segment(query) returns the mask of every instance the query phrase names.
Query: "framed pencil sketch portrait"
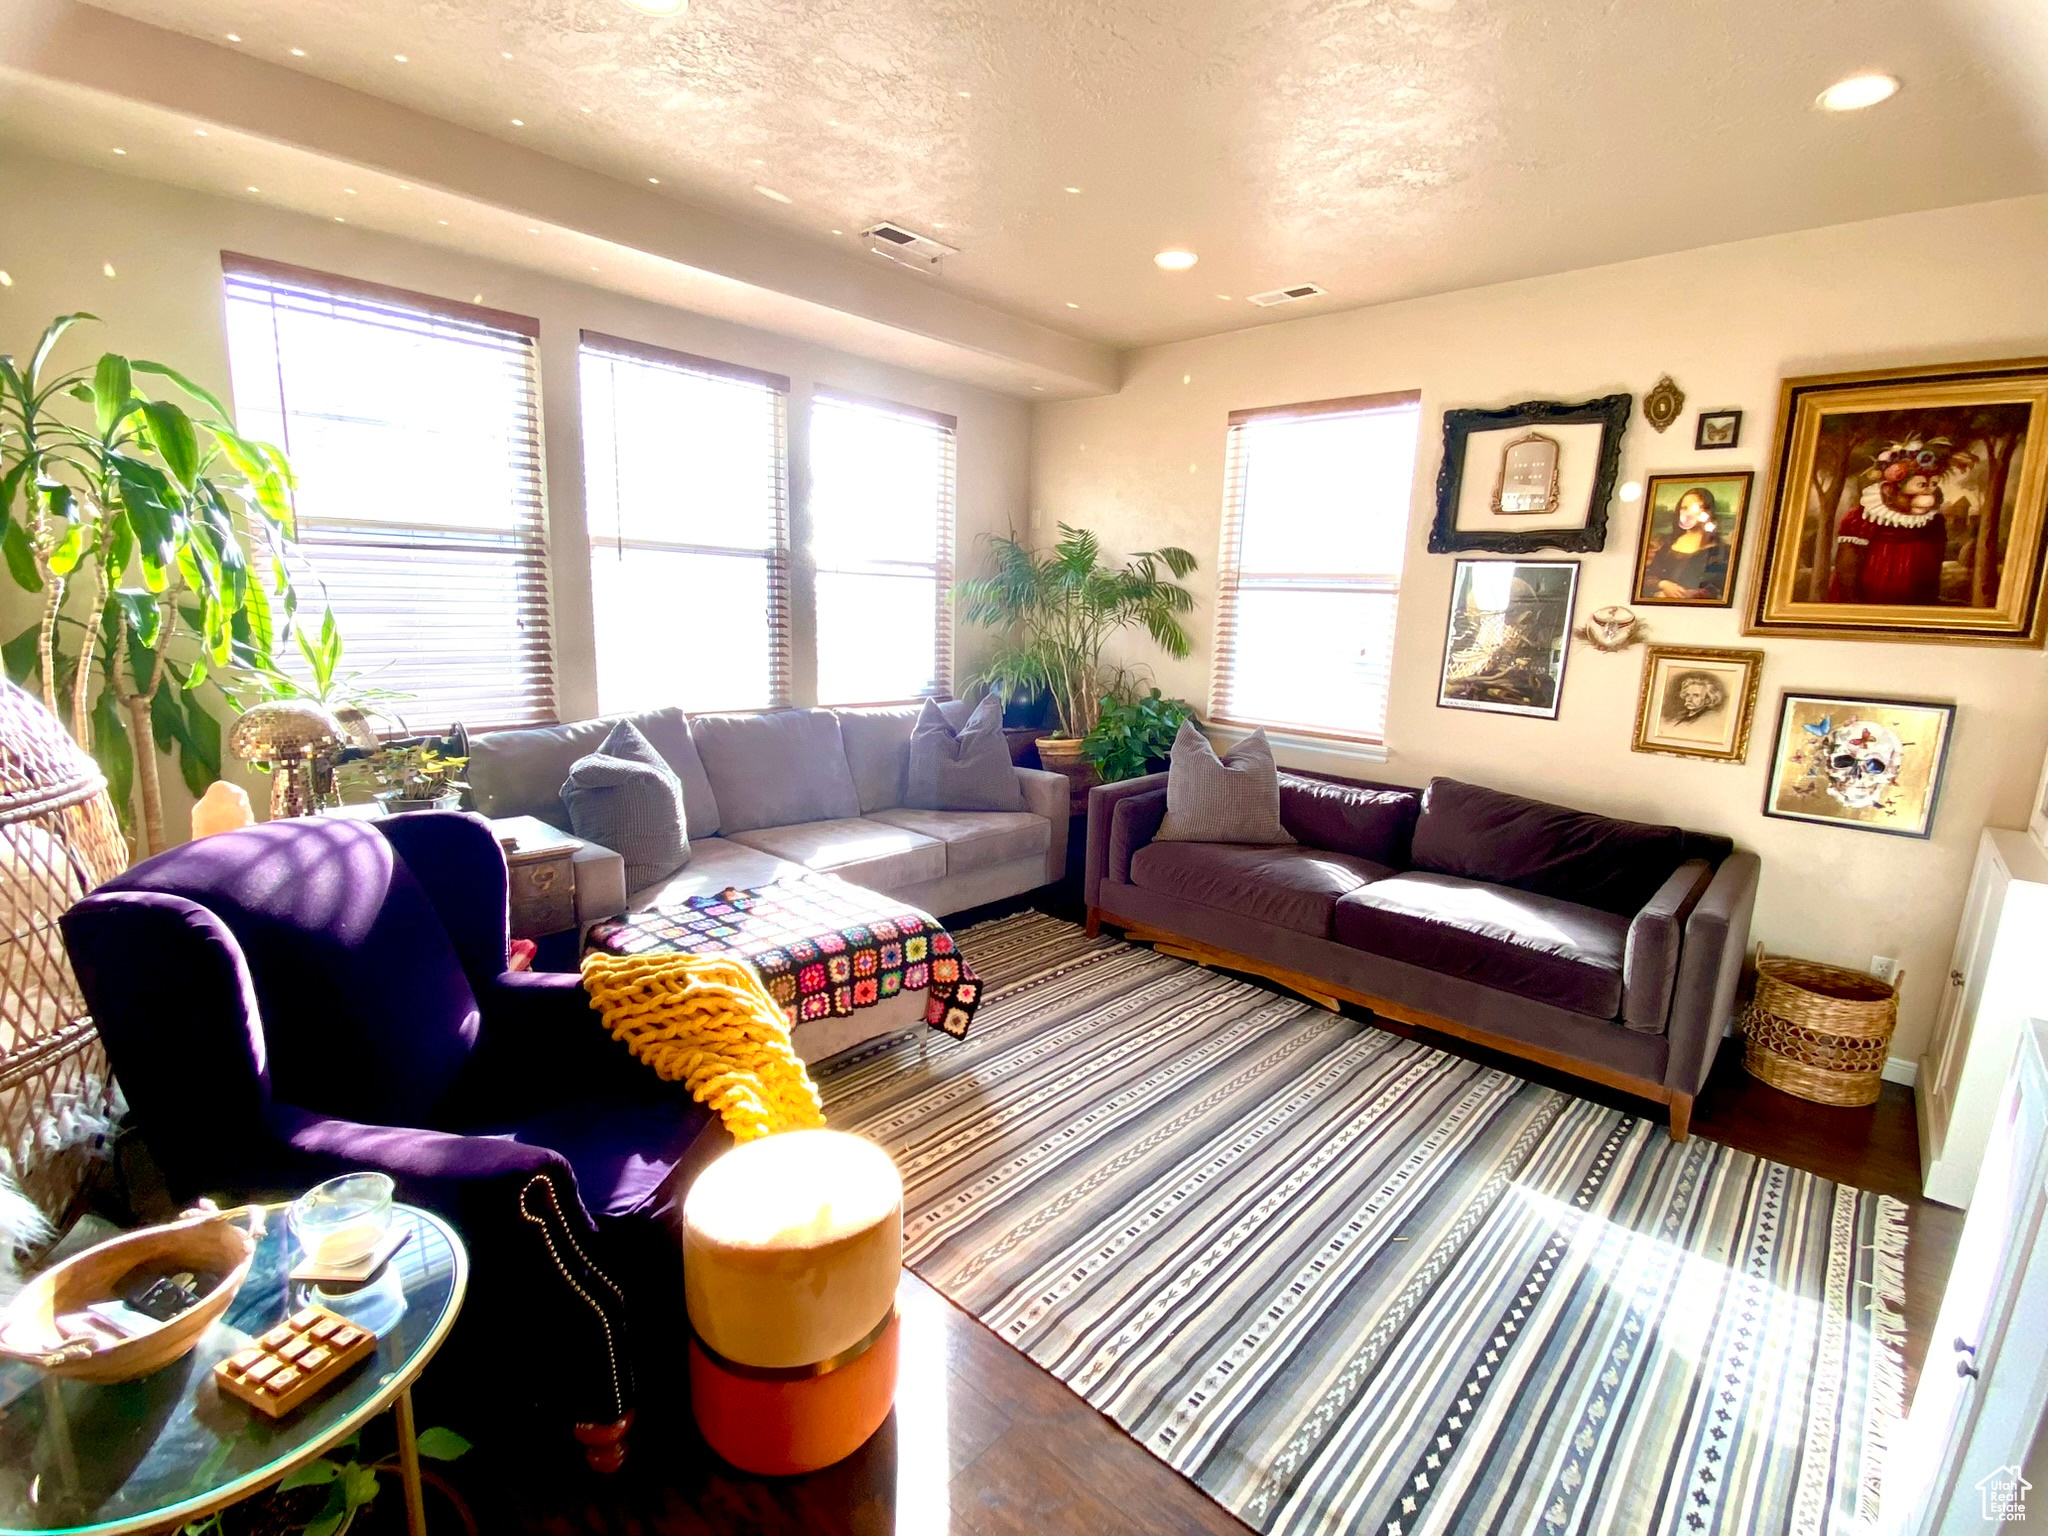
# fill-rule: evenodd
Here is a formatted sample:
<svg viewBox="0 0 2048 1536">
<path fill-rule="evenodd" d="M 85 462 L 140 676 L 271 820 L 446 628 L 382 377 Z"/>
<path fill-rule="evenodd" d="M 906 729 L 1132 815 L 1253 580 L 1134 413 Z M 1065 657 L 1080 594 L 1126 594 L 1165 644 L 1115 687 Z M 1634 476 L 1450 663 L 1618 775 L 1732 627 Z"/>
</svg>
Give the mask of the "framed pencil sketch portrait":
<svg viewBox="0 0 2048 1536">
<path fill-rule="evenodd" d="M 1638 605 L 1731 607 L 1743 533 L 1746 529 L 1753 473 L 1744 471 L 1719 474 L 1662 474 L 1647 476 L 1632 602 Z"/>
<path fill-rule="evenodd" d="M 1455 409 L 1443 413 L 1443 456 L 1437 483 L 1437 510 L 1427 546 L 1432 553 L 1475 551 L 1522 554 L 1546 550 L 1597 552 L 1604 548 L 1609 508 L 1618 475 L 1620 441 L 1634 403 L 1630 395 L 1618 394 L 1581 402 L 1533 401 L 1499 410 Z"/>
<path fill-rule="evenodd" d="M 1805 694 L 1788 691 L 1783 696 L 1772 765 L 1763 809 L 1765 815 L 1922 839 L 1929 838 L 1941 788 L 1955 713 L 1954 704 Z"/>
<path fill-rule="evenodd" d="M 1738 764 L 1746 759 L 1764 660 L 1762 651 L 1694 648 L 1653 645 L 1647 647 L 1638 704 L 1633 750 Z"/>
<path fill-rule="evenodd" d="M 1753 588 L 1747 632 L 1796 636 L 2042 645 L 2044 545 L 2048 545 L 2048 358 L 1787 379 L 1783 384 L 1759 574 Z"/>
<path fill-rule="evenodd" d="M 1458 560 L 1455 567 L 1439 696 L 1439 706 L 1555 719 L 1559 712 L 1579 568 L 1575 561 Z"/>
</svg>

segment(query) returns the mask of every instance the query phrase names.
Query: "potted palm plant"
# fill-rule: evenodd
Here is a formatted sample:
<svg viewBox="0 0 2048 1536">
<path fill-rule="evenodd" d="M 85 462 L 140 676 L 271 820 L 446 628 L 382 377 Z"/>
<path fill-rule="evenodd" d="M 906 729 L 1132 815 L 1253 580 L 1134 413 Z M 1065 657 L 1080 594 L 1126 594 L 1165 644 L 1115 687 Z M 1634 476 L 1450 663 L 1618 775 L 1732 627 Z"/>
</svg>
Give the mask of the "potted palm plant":
<svg viewBox="0 0 2048 1536">
<path fill-rule="evenodd" d="M 1012 700 L 1042 693 L 1051 695 L 1055 732 L 1037 744 L 1043 765 L 1064 772 L 1082 767 L 1083 742 L 1096 723 L 1103 695 L 1103 650 L 1113 635 L 1141 626 L 1170 658 L 1187 657 L 1192 645 L 1181 618 L 1193 609 L 1194 596 L 1177 582 L 1196 568 L 1195 556 L 1176 546 L 1137 552 L 1121 567 L 1106 566 L 1097 534 L 1062 523 L 1052 550 L 1041 555 L 1013 537 L 991 537 L 992 574 L 961 583 L 960 600 L 966 621 L 1001 631 L 999 643 L 973 681 L 975 687 L 996 687 Z"/>
</svg>

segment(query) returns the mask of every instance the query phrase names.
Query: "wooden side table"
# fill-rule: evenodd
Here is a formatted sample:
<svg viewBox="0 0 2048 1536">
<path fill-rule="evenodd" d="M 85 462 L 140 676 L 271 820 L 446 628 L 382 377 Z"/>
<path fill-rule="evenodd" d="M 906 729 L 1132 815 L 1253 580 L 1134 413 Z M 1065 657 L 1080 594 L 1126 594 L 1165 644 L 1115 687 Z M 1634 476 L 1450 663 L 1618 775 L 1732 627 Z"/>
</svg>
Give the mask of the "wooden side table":
<svg viewBox="0 0 2048 1536">
<path fill-rule="evenodd" d="M 583 841 L 531 815 L 494 819 L 491 826 L 505 854 L 509 875 L 511 937 L 535 939 L 578 927 L 574 856 L 587 845 Z"/>
</svg>

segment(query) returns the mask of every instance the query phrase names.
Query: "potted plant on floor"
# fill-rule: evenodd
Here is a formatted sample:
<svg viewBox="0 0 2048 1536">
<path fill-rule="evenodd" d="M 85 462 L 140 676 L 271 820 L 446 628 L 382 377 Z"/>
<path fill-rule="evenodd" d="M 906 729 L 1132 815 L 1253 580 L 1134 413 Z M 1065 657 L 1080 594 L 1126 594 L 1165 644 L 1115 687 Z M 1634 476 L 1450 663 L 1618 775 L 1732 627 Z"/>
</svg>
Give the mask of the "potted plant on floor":
<svg viewBox="0 0 2048 1536">
<path fill-rule="evenodd" d="M 1157 771 L 1166 763 L 1181 723 L 1196 716 L 1195 708 L 1184 700 L 1163 698 L 1160 688 L 1153 687 L 1140 697 L 1132 690 L 1104 695 L 1099 704 L 1096 724 L 1082 742 L 1083 752 L 1103 783 L 1113 783 Z"/>
<path fill-rule="evenodd" d="M 1001 631 L 998 644 L 973 681 L 975 688 L 996 687 L 1013 699 L 1042 691 L 1052 696 L 1055 732 L 1037 744 L 1043 766 L 1079 776 L 1092 771 L 1083 754 L 1083 742 L 1097 723 L 1104 691 L 1102 653 L 1110 639 L 1128 628 L 1143 627 L 1166 654 L 1178 660 L 1190 654 L 1191 640 L 1181 620 L 1194 606 L 1193 594 L 1177 583 L 1196 568 L 1196 558 L 1187 550 L 1173 546 L 1137 552 L 1121 567 L 1106 566 L 1097 534 L 1062 523 L 1053 549 L 1040 555 L 1014 537 L 991 537 L 992 574 L 960 584 L 962 610 L 966 621 Z"/>
</svg>

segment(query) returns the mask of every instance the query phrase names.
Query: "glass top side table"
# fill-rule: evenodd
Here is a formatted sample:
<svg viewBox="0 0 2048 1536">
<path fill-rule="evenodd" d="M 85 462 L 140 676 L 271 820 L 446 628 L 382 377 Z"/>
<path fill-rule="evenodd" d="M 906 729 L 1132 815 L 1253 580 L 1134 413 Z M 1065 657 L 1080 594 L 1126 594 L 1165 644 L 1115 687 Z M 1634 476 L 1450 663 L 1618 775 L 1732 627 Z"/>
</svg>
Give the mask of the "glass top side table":
<svg viewBox="0 0 2048 1536">
<path fill-rule="evenodd" d="M 251 1496 L 354 1433 L 372 1416 L 395 1406 L 408 1522 L 415 1534 L 424 1532 L 410 1386 L 440 1346 L 460 1310 L 468 1275 L 468 1255 L 455 1231 L 434 1214 L 402 1204 L 393 1206 L 393 1221 L 411 1232 L 375 1280 L 352 1293 L 331 1294 L 287 1278 L 297 1253 L 283 1206 L 273 1207 L 245 1283 L 228 1309 L 185 1358 L 141 1380 L 109 1385 L 58 1381 L 16 1362 L 0 1366 L 0 1535 L 60 1532 L 96 1536 L 171 1529 Z M 325 1306 L 378 1334 L 377 1350 L 329 1390 L 275 1421 L 216 1389 L 212 1366 L 308 1303 Z"/>
</svg>

